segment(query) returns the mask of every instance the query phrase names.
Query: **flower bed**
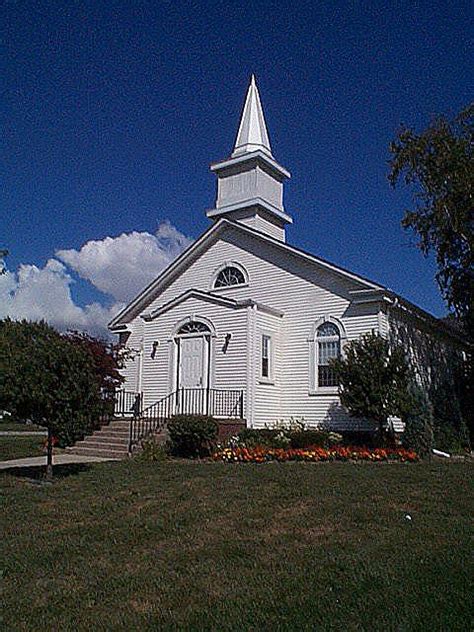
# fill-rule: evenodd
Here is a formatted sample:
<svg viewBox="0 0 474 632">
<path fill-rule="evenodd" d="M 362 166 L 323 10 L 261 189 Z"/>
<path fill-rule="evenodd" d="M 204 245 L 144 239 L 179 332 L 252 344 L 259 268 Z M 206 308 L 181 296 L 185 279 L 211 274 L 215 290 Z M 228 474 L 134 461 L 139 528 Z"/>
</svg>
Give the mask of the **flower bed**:
<svg viewBox="0 0 474 632">
<path fill-rule="evenodd" d="M 355 446 L 335 446 L 328 448 L 314 446 L 309 448 L 295 449 L 290 449 L 259 447 L 250 448 L 242 447 L 228 447 L 217 450 L 213 455 L 213 460 L 227 462 L 245 462 L 260 463 L 272 461 L 284 462 L 289 461 L 322 462 L 327 461 L 363 461 L 378 462 L 387 461 L 410 462 L 418 461 L 418 456 L 415 452 L 401 448 L 380 448 L 372 449 Z"/>
</svg>

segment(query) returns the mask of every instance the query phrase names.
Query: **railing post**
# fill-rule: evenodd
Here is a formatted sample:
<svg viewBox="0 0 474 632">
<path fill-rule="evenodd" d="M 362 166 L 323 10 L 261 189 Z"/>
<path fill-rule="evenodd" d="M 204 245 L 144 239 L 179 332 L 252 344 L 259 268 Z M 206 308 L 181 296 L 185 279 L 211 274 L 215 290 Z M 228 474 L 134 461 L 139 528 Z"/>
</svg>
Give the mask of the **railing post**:
<svg viewBox="0 0 474 632">
<path fill-rule="evenodd" d="M 244 392 L 242 389 L 240 392 L 240 419 L 243 419 L 243 414 Z"/>
<path fill-rule="evenodd" d="M 130 420 L 129 429 L 129 433 L 128 452 L 130 456 L 132 452 L 133 433 L 133 429 L 134 419 L 133 416 Z"/>
</svg>

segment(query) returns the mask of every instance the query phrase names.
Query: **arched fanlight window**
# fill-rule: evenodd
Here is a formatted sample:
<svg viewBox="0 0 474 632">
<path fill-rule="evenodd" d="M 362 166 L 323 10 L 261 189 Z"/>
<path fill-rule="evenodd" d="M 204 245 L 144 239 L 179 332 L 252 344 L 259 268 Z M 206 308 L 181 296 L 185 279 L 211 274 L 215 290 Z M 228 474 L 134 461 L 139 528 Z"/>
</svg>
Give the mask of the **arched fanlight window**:
<svg viewBox="0 0 474 632">
<path fill-rule="evenodd" d="M 243 272 L 238 268 L 234 266 L 227 266 L 219 271 L 214 283 L 214 288 L 228 287 L 231 286 L 242 285 L 246 283 L 246 280 Z"/>
<path fill-rule="evenodd" d="M 204 333 L 211 334 L 209 327 L 203 323 L 198 321 L 191 321 L 181 326 L 177 333 L 179 335 L 198 333 Z"/>
<path fill-rule="evenodd" d="M 338 328 L 334 323 L 326 321 L 318 327 L 316 332 L 317 346 L 317 383 L 318 387 L 334 387 L 339 385 L 334 370 L 330 365 L 330 359 L 340 357 L 341 345 L 341 341 L 340 332 Z"/>
</svg>

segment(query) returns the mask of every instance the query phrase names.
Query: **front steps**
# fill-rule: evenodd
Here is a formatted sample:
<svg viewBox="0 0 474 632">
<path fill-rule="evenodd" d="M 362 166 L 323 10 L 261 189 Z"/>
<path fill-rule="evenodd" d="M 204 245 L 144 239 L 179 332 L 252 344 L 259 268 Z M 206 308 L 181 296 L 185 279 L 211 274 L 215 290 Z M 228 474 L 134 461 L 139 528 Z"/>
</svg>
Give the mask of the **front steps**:
<svg viewBox="0 0 474 632">
<path fill-rule="evenodd" d="M 86 436 L 83 440 L 78 442 L 72 446 L 66 448 L 66 452 L 72 454 L 123 459 L 128 457 L 129 431 L 130 423 L 130 419 L 115 418 L 110 423 L 95 431 L 92 435 Z"/>
<path fill-rule="evenodd" d="M 66 448 L 66 453 L 87 456 L 91 456 L 104 457 L 118 459 L 126 459 L 129 455 L 128 449 L 129 445 L 130 418 L 121 418 L 115 417 L 110 423 L 95 431 L 92 435 L 86 436 L 83 440 L 78 442 L 72 446 Z M 218 441 L 223 441 L 229 437 L 235 435 L 241 430 L 246 427 L 246 421 L 241 419 L 218 419 L 219 429 Z M 159 429 L 152 436 L 155 442 L 163 444 L 168 440 L 168 434 L 166 429 Z M 141 449 L 141 441 L 132 448 L 134 452 Z"/>
</svg>

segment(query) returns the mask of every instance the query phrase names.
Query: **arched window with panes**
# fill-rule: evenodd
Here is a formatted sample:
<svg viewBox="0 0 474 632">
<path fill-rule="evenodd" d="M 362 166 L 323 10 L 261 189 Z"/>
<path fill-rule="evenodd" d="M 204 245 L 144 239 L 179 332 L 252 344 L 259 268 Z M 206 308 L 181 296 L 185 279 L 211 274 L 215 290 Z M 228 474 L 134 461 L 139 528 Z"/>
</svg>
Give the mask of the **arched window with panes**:
<svg viewBox="0 0 474 632">
<path fill-rule="evenodd" d="M 329 360 L 339 358 L 341 350 L 341 339 L 338 327 L 333 322 L 325 322 L 317 328 L 316 335 L 317 371 L 317 384 L 318 388 L 331 387 L 337 387 L 338 383 L 335 372 Z"/>
<path fill-rule="evenodd" d="M 339 385 L 334 370 L 331 365 L 331 359 L 340 357 L 342 348 L 346 338 L 345 328 L 341 321 L 331 316 L 324 316 L 317 320 L 312 327 L 309 338 L 309 390 L 310 394 L 314 394 L 331 392 L 337 392 Z"/>
<path fill-rule="evenodd" d="M 199 333 L 207 334 L 211 333 L 207 325 L 199 321 L 189 321 L 180 327 L 176 335 L 180 335 L 201 334 Z"/>
<path fill-rule="evenodd" d="M 214 278 L 213 289 L 225 288 L 235 286 L 244 285 L 248 282 L 245 270 L 239 264 L 231 263 L 223 266 L 217 273 Z"/>
</svg>

